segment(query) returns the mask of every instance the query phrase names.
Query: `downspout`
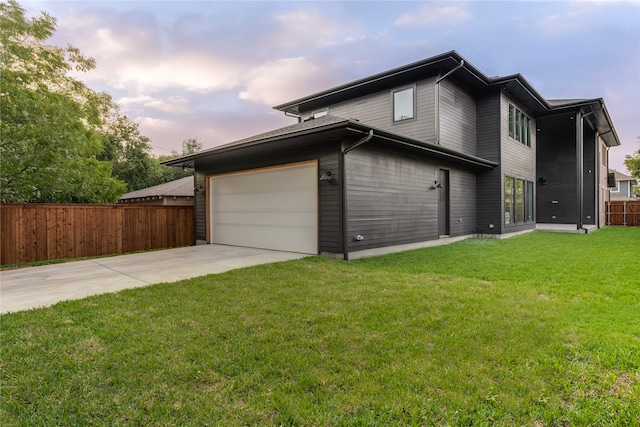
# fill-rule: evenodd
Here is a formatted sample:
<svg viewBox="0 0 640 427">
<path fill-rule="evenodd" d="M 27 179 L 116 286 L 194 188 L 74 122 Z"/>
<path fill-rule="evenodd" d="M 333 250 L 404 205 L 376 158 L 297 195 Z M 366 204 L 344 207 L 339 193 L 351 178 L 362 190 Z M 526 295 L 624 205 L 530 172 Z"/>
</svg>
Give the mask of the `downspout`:
<svg viewBox="0 0 640 427">
<path fill-rule="evenodd" d="M 607 180 L 607 191 L 608 207 L 607 214 L 606 225 L 611 225 L 610 215 L 611 191 L 608 185 L 608 178 Z M 608 177 L 609 167 L 609 151 L 610 147 L 608 145 L 606 148 L 606 157 L 607 155 L 606 162 L 607 175 Z"/>
<path fill-rule="evenodd" d="M 342 154 L 345 155 L 349 152 L 358 147 L 366 143 L 370 142 L 374 135 L 374 132 L 371 128 L 368 134 L 368 135 L 363 138 L 352 145 L 342 150 Z"/>
<path fill-rule="evenodd" d="M 595 175 L 596 207 L 595 211 L 596 215 L 596 225 L 597 229 L 601 229 L 600 212 L 600 189 L 601 185 L 600 178 L 601 177 L 600 172 L 600 140 L 599 133 L 596 132 L 594 144 L 595 150 L 595 164 L 594 171 Z"/>
<path fill-rule="evenodd" d="M 464 60 L 461 60 L 460 64 L 436 80 L 435 85 L 436 86 L 435 91 L 435 144 L 440 144 L 440 82 L 456 71 L 464 66 Z"/>
<path fill-rule="evenodd" d="M 583 228 L 582 216 L 583 210 L 583 150 L 582 137 L 583 139 L 583 119 L 581 111 L 580 109 L 576 114 L 576 187 L 577 207 L 576 205 L 577 213 L 577 230 L 582 230 Z"/>
<path fill-rule="evenodd" d="M 342 183 L 341 188 L 342 210 L 342 234 L 343 254 L 343 258 L 346 262 L 349 260 L 348 245 L 349 241 L 348 236 L 348 223 L 347 195 L 346 154 L 356 148 L 371 141 L 374 135 L 373 129 L 370 129 L 369 134 L 352 145 L 341 150 L 341 171 Z"/>
<path fill-rule="evenodd" d="M 576 114 L 576 169 L 577 187 L 576 191 L 577 199 L 577 230 L 584 230 L 583 225 L 584 197 L 584 163 L 583 165 L 584 158 L 583 146 L 584 131 L 583 133 L 584 118 L 596 112 L 593 110 L 583 115 L 580 109 Z"/>
</svg>

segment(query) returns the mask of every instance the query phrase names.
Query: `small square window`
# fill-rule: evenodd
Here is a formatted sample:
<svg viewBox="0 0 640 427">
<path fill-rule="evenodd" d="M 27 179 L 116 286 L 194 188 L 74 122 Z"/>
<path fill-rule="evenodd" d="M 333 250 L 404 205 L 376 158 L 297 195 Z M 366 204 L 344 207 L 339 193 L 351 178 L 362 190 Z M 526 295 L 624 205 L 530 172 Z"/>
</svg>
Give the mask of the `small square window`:
<svg viewBox="0 0 640 427">
<path fill-rule="evenodd" d="M 408 88 L 403 90 L 395 91 L 393 95 L 394 121 L 400 121 L 414 118 L 414 88 Z"/>
</svg>

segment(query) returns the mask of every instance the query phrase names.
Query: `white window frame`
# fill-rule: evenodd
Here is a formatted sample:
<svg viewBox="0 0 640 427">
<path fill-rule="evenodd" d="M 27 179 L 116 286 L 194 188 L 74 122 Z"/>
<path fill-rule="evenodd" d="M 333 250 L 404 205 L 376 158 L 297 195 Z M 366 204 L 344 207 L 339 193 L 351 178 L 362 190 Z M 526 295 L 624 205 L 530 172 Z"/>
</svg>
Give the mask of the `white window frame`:
<svg viewBox="0 0 640 427">
<path fill-rule="evenodd" d="M 393 90 L 392 93 L 392 117 L 394 123 L 398 123 L 413 120 L 415 120 L 416 116 L 416 88 L 414 84 L 413 86 L 405 87 Z M 411 116 L 401 116 L 397 118 L 396 107 L 396 95 L 407 91 L 411 91 Z"/>
</svg>

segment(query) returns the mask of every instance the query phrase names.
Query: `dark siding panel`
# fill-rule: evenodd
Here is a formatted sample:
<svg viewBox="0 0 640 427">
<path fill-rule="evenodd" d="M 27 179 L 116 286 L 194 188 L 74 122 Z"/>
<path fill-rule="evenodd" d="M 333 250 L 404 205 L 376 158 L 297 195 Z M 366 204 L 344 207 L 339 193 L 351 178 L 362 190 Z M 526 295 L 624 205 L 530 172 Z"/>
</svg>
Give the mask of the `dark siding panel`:
<svg viewBox="0 0 640 427">
<path fill-rule="evenodd" d="M 596 224 L 596 193 L 597 189 L 596 184 L 596 167 L 595 163 L 596 137 L 595 133 L 585 124 L 583 132 L 584 143 L 583 152 L 583 215 L 582 220 L 584 224 Z"/>
<path fill-rule="evenodd" d="M 501 123 L 500 113 L 501 109 L 499 93 L 486 96 L 478 99 L 476 112 L 477 134 L 477 156 L 500 163 L 500 151 L 501 139 L 500 135 Z M 476 210 L 478 229 L 480 233 L 500 233 L 502 221 L 501 212 L 501 168 L 499 166 L 489 171 L 477 175 L 477 197 Z"/>
<path fill-rule="evenodd" d="M 440 144 L 445 147 L 469 154 L 476 155 L 476 106 L 475 99 L 452 81 L 445 79 L 440 84 Z"/>
<path fill-rule="evenodd" d="M 457 236 L 473 234 L 476 228 L 476 174 L 460 170 L 450 170 L 450 224 L 451 236 Z"/>
<path fill-rule="evenodd" d="M 194 201 L 195 231 L 195 235 L 196 241 L 206 241 L 206 199 L 205 174 L 197 171 L 194 176 L 194 186 L 202 190 L 195 192 Z"/>
<path fill-rule="evenodd" d="M 546 185 L 537 184 L 537 221 L 541 223 L 576 223 L 576 168 L 575 135 L 575 121 L 571 119 L 569 115 L 561 115 L 542 118 L 537 119 L 537 126 L 540 130 L 537 136 L 537 176 L 546 180 Z"/>
<path fill-rule="evenodd" d="M 342 178 L 340 174 L 339 159 L 339 152 L 334 152 L 321 155 L 319 158 L 319 172 L 328 171 L 332 172 L 332 177 L 336 179 L 336 184 L 334 185 L 327 182 L 320 182 L 318 187 L 319 195 L 319 229 L 320 233 L 319 238 L 320 252 L 342 253 L 341 192 Z"/>
</svg>

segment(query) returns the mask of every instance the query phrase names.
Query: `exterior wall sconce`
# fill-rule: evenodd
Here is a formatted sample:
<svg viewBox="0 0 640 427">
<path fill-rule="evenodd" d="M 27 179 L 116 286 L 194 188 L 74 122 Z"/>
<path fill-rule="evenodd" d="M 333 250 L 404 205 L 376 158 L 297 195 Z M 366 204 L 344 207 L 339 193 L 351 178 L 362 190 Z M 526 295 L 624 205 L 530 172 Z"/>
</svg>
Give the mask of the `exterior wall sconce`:
<svg viewBox="0 0 640 427">
<path fill-rule="evenodd" d="M 544 186 L 544 184 L 545 186 L 547 181 L 544 177 L 540 177 L 538 180 L 539 184 Z"/>
<path fill-rule="evenodd" d="M 439 189 L 444 188 L 444 187 L 439 180 L 435 180 L 433 185 L 430 186 L 430 189 Z"/>
<path fill-rule="evenodd" d="M 327 182 L 331 185 L 337 185 L 337 181 L 333 176 L 332 178 L 332 173 L 329 171 L 323 171 L 321 174 L 319 181 L 322 182 Z"/>
<path fill-rule="evenodd" d="M 194 193 L 198 192 L 202 190 L 203 190 L 203 186 L 201 185 L 197 185 L 199 186 L 195 186 L 194 189 Z"/>
</svg>

